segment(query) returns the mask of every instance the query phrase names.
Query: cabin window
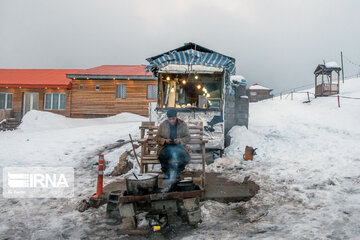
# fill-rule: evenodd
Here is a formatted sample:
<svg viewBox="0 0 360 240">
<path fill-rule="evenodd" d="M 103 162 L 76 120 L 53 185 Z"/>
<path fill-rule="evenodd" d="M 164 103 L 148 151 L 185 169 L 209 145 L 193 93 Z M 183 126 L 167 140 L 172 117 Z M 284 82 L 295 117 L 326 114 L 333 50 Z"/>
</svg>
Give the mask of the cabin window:
<svg viewBox="0 0 360 240">
<path fill-rule="evenodd" d="M 0 109 L 12 109 L 13 95 L 12 93 L 0 93 Z"/>
<path fill-rule="evenodd" d="M 117 84 L 116 87 L 116 98 L 120 98 L 125 99 L 126 97 L 126 85 L 124 84 Z"/>
<path fill-rule="evenodd" d="M 96 85 L 95 88 L 96 91 L 99 91 L 100 90 L 100 86 L 98 85 Z"/>
<path fill-rule="evenodd" d="M 45 96 L 44 105 L 44 109 L 49 110 L 65 110 L 66 108 L 66 94 L 64 93 L 46 93 Z"/>
<path fill-rule="evenodd" d="M 158 86 L 156 85 L 147 85 L 147 98 L 150 99 L 157 99 L 158 90 Z"/>
<path fill-rule="evenodd" d="M 57 110 L 58 109 L 58 105 L 59 101 L 58 102 L 59 98 L 59 94 L 57 93 L 53 93 L 52 96 L 52 108 L 53 110 Z"/>
<path fill-rule="evenodd" d="M 250 92 L 251 97 L 252 96 L 256 96 L 257 94 L 257 92 Z"/>
</svg>

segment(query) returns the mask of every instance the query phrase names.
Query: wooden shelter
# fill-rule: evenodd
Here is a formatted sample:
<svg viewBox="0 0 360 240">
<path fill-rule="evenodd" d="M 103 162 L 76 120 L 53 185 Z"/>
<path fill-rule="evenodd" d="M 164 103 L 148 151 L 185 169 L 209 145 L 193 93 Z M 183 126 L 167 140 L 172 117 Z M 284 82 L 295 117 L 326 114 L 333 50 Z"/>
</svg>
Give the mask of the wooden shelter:
<svg viewBox="0 0 360 240">
<path fill-rule="evenodd" d="M 314 72 L 315 76 L 315 97 L 322 96 L 327 96 L 332 95 L 339 94 L 340 88 L 340 73 L 341 69 L 337 64 L 336 62 L 329 62 L 327 63 L 318 65 Z M 333 79 L 333 74 L 334 70 L 336 74 L 337 72 L 337 82 L 334 82 L 335 79 Z M 321 76 L 321 82 L 322 83 L 318 84 L 318 77 Z"/>
</svg>

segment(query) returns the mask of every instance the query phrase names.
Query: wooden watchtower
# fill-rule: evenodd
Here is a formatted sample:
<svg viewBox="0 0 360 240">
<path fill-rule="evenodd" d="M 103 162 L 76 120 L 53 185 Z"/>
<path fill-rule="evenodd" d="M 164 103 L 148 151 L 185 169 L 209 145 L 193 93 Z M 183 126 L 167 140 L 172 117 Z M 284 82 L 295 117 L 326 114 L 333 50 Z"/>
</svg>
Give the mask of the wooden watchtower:
<svg viewBox="0 0 360 240">
<path fill-rule="evenodd" d="M 336 62 L 329 62 L 327 63 L 318 65 L 314 72 L 315 76 L 315 97 L 322 96 L 327 96 L 332 95 L 339 94 L 340 88 L 340 73 L 341 69 L 337 64 Z M 337 74 L 337 82 L 334 82 L 332 71 L 333 72 L 334 70 Z M 318 76 L 321 76 L 321 82 L 319 85 L 318 82 Z"/>
</svg>

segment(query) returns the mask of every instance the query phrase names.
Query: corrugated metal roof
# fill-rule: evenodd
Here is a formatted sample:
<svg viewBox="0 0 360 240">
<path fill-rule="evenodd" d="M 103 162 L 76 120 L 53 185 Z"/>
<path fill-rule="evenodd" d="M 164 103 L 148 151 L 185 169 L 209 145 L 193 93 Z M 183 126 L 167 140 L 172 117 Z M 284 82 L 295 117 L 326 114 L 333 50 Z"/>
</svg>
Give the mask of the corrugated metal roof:
<svg viewBox="0 0 360 240">
<path fill-rule="evenodd" d="M 66 74 L 76 72 L 79 70 L 77 69 L 0 69 L 0 87 L 13 87 L 36 88 L 71 88 L 71 80 L 66 77 Z"/>
<path fill-rule="evenodd" d="M 184 46 L 180 47 L 156 56 L 145 59 L 150 63 L 146 68 L 146 69 L 154 73 L 155 77 L 159 69 L 165 67 L 170 64 L 191 65 L 201 65 L 215 67 L 220 67 L 225 69 L 233 75 L 236 73 L 235 64 L 235 59 L 231 57 L 224 55 L 191 42 L 189 43 L 185 43 Z"/>
<path fill-rule="evenodd" d="M 114 76 L 112 75 L 127 76 L 150 76 L 153 74 L 150 72 L 146 72 L 145 68 L 147 66 L 145 65 L 103 65 L 101 66 L 100 66 L 84 70 L 81 70 L 72 74 L 73 75 L 109 75 Z"/>
</svg>

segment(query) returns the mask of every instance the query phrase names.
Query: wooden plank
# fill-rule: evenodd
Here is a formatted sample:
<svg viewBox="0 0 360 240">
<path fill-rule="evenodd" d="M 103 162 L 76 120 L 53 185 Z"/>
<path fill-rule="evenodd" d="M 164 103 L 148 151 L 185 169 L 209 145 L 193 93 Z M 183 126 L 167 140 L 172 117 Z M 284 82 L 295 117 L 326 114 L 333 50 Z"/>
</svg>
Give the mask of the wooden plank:
<svg viewBox="0 0 360 240">
<path fill-rule="evenodd" d="M 147 195 L 137 196 L 132 195 L 130 196 L 122 196 L 119 198 L 119 202 L 122 203 L 140 202 L 162 200 L 167 200 L 183 198 L 188 198 L 201 197 L 201 195 L 203 191 L 201 190 L 195 190 L 193 191 L 179 192 L 159 193 Z"/>
<path fill-rule="evenodd" d="M 149 159 L 145 159 L 141 161 L 144 163 L 142 164 L 160 164 L 160 161 L 156 159 L 151 160 Z"/>
</svg>

